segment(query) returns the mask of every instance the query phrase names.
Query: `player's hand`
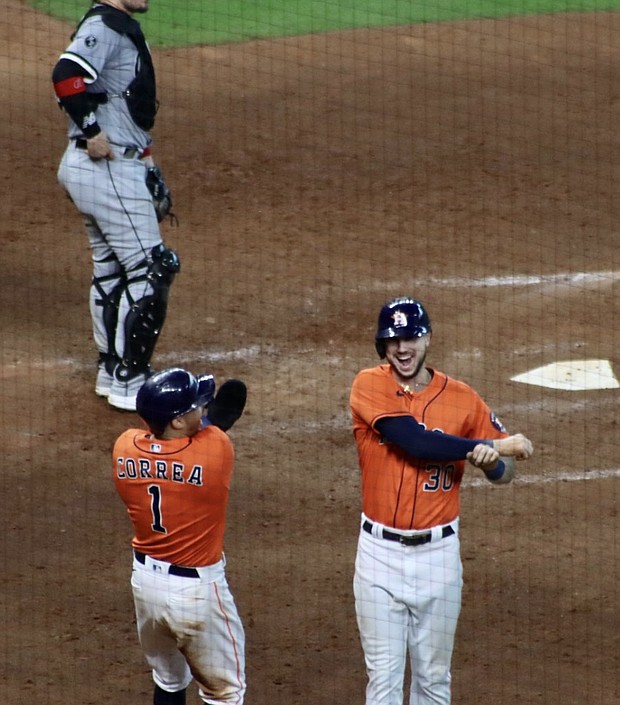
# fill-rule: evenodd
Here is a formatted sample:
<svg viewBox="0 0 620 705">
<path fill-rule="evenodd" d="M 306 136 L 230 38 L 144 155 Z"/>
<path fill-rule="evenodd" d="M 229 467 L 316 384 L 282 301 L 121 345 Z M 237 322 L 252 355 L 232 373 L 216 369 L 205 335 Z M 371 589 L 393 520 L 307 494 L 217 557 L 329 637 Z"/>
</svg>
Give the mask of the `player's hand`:
<svg viewBox="0 0 620 705">
<path fill-rule="evenodd" d="M 474 466 L 484 470 L 490 470 L 494 469 L 499 459 L 500 455 L 497 449 L 491 447 L 487 444 L 481 443 L 474 447 L 474 449 L 467 454 L 467 460 Z"/>
<path fill-rule="evenodd" d="M 113 160 L 115 156 L 109 143 L 105 132 L 102 131 L 95 136 L 86 140 L 87 144 L 87 151 L 90 158 L 96 161 L 102 159 Z"/>
<path fill-rule="evenodd" d="M 494 448 L 498 451 L 501 456 L 514 457 L 518 460 L 528 459 L 533 453 L 534 448 L 532 442 L 522 434 L 517 434 L 501 439 L 494 439 L 493 444 Z"/>
</svg>

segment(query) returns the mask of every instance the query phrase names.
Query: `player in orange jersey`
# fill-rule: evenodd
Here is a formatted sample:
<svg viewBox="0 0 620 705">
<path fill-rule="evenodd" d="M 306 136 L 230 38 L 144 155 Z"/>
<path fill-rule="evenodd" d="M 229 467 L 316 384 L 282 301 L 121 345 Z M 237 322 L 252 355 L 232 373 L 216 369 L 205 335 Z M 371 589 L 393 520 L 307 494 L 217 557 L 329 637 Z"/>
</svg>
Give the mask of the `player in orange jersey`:
<svg viewBox="0 0 620 705">
<path fill-rule="evenodd" d="M 509 483 L 514 474 L 514 458 L 527 459 L 533 451 L 532 443 L 520 433 L 509 437 L 500 421 L 472 388 L 425 364 L 432 333 L 429 316 L 419 300 L 398 297 L 381 308 L 375 340 L 377 352 L 387 363 L 359 372 L 352 385 L 350 403 L 362 480 L 362 517 L 355 568 L 354 587 L 357 621 L 367 669 L 366 705 L 402 705 L 406 659 L 409 652 L 411 670 L 410 705 L 448 705 L 450 701 L 450 668 L 455 632 L 461 604 L 462 570 L 458 532 L 460 504 L 459 492 L 466 460 L 482 470 L 491 483 Z"/>
<path fill-rule="evenodd" d="M 234 460 L 234 449 L 226 431 L 242 413 L 246 397 L 246 386 L 238 380 L 226 381 L 215 396 L 215 382 L 211 375 L 196 377 L 183 369 L 173 368 L 156 374 L 147 380 L 137 394 L 137 411 L 149 427 L 149 431 L 133 428 L 124 432 L 115 443 L 113 454 L 115 486 L 126 507 L 134 528 L 132 586 L 139 638 L 155 684 L 153 705 L 185 705 L 187 687 L 193 678 L 198 682 L 200 699 L 213 705 L 243 703 L 245 691 L 245 640 L 243 627 L 225 576 L 223 548 L 227 504 Z"/>
</svg>

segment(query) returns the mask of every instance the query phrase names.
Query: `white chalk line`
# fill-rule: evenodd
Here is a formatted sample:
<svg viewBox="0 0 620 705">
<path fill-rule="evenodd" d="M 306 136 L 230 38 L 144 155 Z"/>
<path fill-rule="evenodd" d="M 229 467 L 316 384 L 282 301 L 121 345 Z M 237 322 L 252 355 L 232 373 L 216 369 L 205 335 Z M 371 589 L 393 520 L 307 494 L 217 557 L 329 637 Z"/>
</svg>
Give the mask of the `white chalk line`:
<svg viewBox="0 0 620 705">
<path fill-rule="evenodd" d="M 233 360 L 245 360 L 258 358 L 261 354 L 272 354 L 275 349 L 271 346 L 252 345 L 248 347 L 225 351 L 196 351 L 172 352 L 158 356 L 158 362 L 172 365 L 186 359 L 215 362 Z M 74 358 L 60 358 L 52 360 L 38 360 L 30 359 L 26 362 L 6 363 L 0 366 L 0 373 L 20 372 L 28 370 L 34 370 L 47 371 L 55 369 L 70 368 L 81 370 L 95 370 L 95 359 L 87 361 Z"/>
<path fill-rule="evenodd" d="M 565 470 L 549 475 L 517 475 L 509 485 L 497 486 L 480 476 L 472 477 L 470 473 L 481 473 L 473 467 L 468 466 L 462 481 L 462 490 L 474 490 L 505 491 L 514 486 L 524 486 L 530 488 L 534 488 L 547 485 L 559 485 L 567 483 L 612 479 L 620 478 L 620 468 L 576 470 Z M 352 477 L 357 481 L 359 477 L 359 469 L 355 464 L 350 467 L 342 469 L 336 474 L 340 478 Z M 517 465 L 517 474 L 520 469 Z M 531 460 L 526 462 L 535 462 Z"/>
<path fill-rule="evenodd" d="M 522 287 L 541 286 L 546 287 L 551 285 L 568 287 L 578 285 L 610 284 L 615 281 L 620 279 L 620 272 L 611 271 L 587 272 L 568 272 L 545 275 L 511 275 L 476 278 L 454 277 L 444 278 L 426 277 L 422 280 L 413 277 L 409 280 L 393 281 L 378 281 L 365 283 L 363 288 L 375 290 L 396 289 L 424 284 L 445 288 L 467 288 Z"/>
<path fill-rule="evenodd" d="M 620 468 L 611 468 L 609 469 L 594 469 L 567 471 L 561 471 L 555 474 L 542 476 L 532 475 L 517 475 L 511 484 L 518 485 L 542 485 L 595 480 L 608 479 L 620 477 Z M 465 476 L 462 483 L 463 487 L 482 488 L 493 488 L 493 484 L 483 478 L 468 478 Z"/>
</svg>

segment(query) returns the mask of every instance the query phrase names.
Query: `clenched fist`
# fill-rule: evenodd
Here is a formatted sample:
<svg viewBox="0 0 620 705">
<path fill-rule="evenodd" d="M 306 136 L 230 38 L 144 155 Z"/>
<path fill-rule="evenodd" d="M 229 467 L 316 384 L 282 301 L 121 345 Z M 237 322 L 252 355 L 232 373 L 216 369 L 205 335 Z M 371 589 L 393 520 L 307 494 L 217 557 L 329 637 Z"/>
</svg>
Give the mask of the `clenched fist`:
<svg viewBox="0 0 620 705">
<path fill-rule="evenodd" d="M 498 451 L 501 456 L 510 457 L 514 457 L 518 460 L 524 460 L 529 458 L 533 453 L 534 448 L 532 442 L 522 434 L 519 433 L 502 439 L 495 439 L 493 442 L 494 449 Z"/>
<path fill-rule="evenodd" d="M 487 470 L 496 467 L 500 454 L 497 449 L 493 448 L 486 444 L 480 443 L 470 452 L 466 456 L 470 464 L 483 470 Z"/>
</svg>

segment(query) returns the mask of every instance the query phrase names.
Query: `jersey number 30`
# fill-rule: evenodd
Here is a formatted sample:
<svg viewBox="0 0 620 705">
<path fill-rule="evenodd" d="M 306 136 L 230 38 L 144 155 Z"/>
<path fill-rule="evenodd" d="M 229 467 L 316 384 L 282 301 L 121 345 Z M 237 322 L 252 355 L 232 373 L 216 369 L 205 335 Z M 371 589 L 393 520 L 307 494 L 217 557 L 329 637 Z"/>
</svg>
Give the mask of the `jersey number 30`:
<svg viewBox="0 0 620 705">
<path fill-rule="evenodd" d="M 431 492 L 435 492 L 439 490 L 448 491 L 452 488 L 454 480 L 454 474 L 455 468 L 453 464 L 443 465 L 444 466 L 434 465 L 427 465 L 426 470 L 429 473 L 428 478 L 424 484 L 424 491 Z"/>
</svg>

